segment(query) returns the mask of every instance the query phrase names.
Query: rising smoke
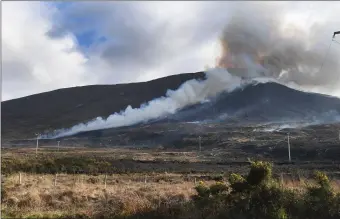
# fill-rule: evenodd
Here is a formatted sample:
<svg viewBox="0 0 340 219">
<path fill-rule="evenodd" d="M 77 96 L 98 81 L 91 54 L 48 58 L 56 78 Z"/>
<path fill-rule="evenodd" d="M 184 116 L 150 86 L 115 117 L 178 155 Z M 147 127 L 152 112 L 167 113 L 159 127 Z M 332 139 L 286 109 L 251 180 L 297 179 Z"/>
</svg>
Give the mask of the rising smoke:
<svg viewBox="0 0 340 219">
<path fill-rule="evenodd" d="M 230 74 L 224 69 L 216 68 L 206 72 L 206 80 L 200 81 L 194 79 L 186 82 L 180 86 L 180 88 L 174 91 L 168 90 L 166 96 L 152 100 L 138 108 L 133 108 L 129 106 L 122 112 L 112 114 L 106 119 L 99 117 L 87 123 L 83 123 L 76 125 L 69 129 L 65 129 L 59 130 L 51 136 L 43 136 L 43 138 L 47 138 L 51 137 L 55 138 L 73 135 L 80 132 L 124 126 L 132 125 L 140 122 L 158 118 L 166 115 L 173 114 L 178 110 L 186 106 L 202 102 L 218 94 L 223 91 L 231 91 L 243 85 L 241 78 Z"/>
<path fill-rule="evenodd" d="M 233 14 L 231 19 L 224 30 L 221 38 L 222 54 L 217 64 L 220 67 L 245 67 L 252 63 L 254 68 L 250 68 L 248 72 L 248 77 L 259 76 L 265 76 L 277 79 L 284 83 L 292 83 L 307 89 L 322 88 L 328 93 L 340 87 L 340 49 L 339 45 L 334 45 L 328 50 L 331 40 L 333 32 L 340 28 L 340 16 L 334 4 L 335 8 L 327 10 L 328 15 L 317 5 L 312 8 L 300 8 L 297 12 L 291 7 L 287 7 L 283 4 L 248 2 L 232 12 Z"/>
<path fill-rule="evenodd" d="M 143 105 L 139 108 L 133 108 L 129 105 L 124 111 L 110 115 L 107 119 L 99 117 L 87 123 L 81 123 L 69 129 L 59 130 L 50 137 L 61 137 L 73 135 L 80 132 L 124 126 L 132 125 L 143 121 L 147 121 L 168 115 L 173 114 L 184 107 L 204 101 L 224 91 L 231 91 L 238 87 L 242 86 L 243 82 L 240 76 L 255 78 L 262 77 L 262 82 L 273 80 L 314 91 L 320 89 L 328 93 L 340 86 L 340 75 L 339 48 L 330 49 L 325 60 L 325 56 L 333 33 L 340 25 L 340 20 L 331 20 L 332 16 L 327 19 L 320 20 L 314 19 L 316 12 L 312 10 L 304 17 L 296 17 L 289 7 L 286 11 L 280 4 L 248 2 L 240 3 L 240 7 L 232 11 L 232 17 L 224 29 L 220 40 L 222 48 L 222 53 L 217 64 L 217 68 L 206 72 L 207 79 L 203 81 L 192 80 L 188 81 L 175 91 L 168 91 L 165 97 L 155 99 Z M 227 68 L 243 68 L 245 71 L 228 71 Z M 288 22 L 290 17 L 294 18 L 293 22 Z"/>
</svg>

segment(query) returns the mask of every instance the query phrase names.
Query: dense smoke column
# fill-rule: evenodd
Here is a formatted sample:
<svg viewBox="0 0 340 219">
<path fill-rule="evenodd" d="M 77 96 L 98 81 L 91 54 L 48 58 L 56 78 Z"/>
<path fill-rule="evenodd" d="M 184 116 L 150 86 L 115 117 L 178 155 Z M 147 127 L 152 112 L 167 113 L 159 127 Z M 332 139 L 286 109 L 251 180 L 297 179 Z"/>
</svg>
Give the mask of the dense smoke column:
<svg viewBox="0 0 340 219">
<path fill-rule="evenodd" d="M 268 76 L 279 80 L 284 83 L 294 83 L 300 86 L 309 87 L 320 87 L 334 89 L 339 86 L 340 78 L 340 49 L 333 45 L 325 59 L 332 33 L 327 25 L 327 22 L 316 22 L 306 19 L 306 25 L 301 27 L 293 23 L 286 22 L 291 11 L 285 10 L 279 10 L 279 7 L 272 4 L 259 4 L 253 3 L 234 11 L 232 18 L 225 27 L 221 37 L 221 43 L 222 53 L 220 58 L 217 63 L 217 66 L 225 68 L 243 68 L 248 70 L 248 77 Z M 324 61 L 324 65 L 322 69 L 320 68 Z M 252 64 L 251 68 L 248 67 L 251 62 Z"/>
</svg>

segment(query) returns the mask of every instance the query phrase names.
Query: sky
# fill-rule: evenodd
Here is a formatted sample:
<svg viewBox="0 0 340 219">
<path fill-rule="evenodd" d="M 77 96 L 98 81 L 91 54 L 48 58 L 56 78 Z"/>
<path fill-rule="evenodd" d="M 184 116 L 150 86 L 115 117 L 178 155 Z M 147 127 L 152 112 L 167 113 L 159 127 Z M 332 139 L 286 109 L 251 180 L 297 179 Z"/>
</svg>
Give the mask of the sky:
<svg viewBox="0 0 340 219">
<path fill-rule="evenodd" d="M 145 81 L 170 75 L 191 72 L 201 71 L 209 67 L 213 67 L 221 53 L 220 39 L 223 31 L 237 11 L 242 10 L 255 17 L 257 12 L 248 5 L 265 4 L 275 4 L 275 8 L 288 8 L 308 15 L 307 17 L 291 16 L 291 22 L 298 23 L 301 19 L 307 22 L 310 17 L 314 18 L 327 19 L 339 21 L 340 4 L 336 2 L 329 3 L 315 2 L 277 2 L 273 3 L 247 2 L 220 2 L 204 1 L 196 2 L 192 1 L 158 2 L 153 1 L 111 2 L 105 1 L 87 2 L 62 2 L 47 1 L 43 2 L 2 2 L 2 100 L 8 100 L 34 94 L 62 88 L 95 84 L 112 84 Z M 336 28 L 340 29 L 340 22 L 331 25 L 327 32 Z M 327 47 L 327 41 L 323 47 Z"/>
</svg>

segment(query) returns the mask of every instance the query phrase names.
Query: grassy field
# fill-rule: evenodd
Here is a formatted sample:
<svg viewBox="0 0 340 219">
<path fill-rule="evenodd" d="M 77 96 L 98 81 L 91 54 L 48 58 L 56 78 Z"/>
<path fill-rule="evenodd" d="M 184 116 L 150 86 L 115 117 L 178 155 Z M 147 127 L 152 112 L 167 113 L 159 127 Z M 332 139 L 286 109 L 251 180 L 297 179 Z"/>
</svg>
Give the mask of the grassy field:
<svg viewBox="0 0 340 219">
<path fill-rule="evenodd" d="M 205 218 L 209 219 L 226 218 L 257 218 L 261 219 L 308 218 L 312 219 L 321 218 L 340 218 L 340 182 L 336 173 L 337 164 L 333 164 L 334 171 L 326 166 L 301 164 L 278 165 L 274 163 L 273 169 L 267 162 L 238 162 L 225 164 L 214 161 L 210 156 L 211 152 L 203 152 L 156 151 L 150 152 L 141 150 L 125 149 L 105 149 L 95 150 L 83 148 L 79 150 L 65 149 L 58 151 L 54 149 L 41 149 L 36 157 L 33 149 L 26 149 L 4 150 L 2 156 L 2 171 L 4 175 L 2 185 L 2 218 L 126 218 L 135 219 L 172 218 L 192 219 Z M 315 176 L 316 169 L 324 169 L 332 176 L 330 180 L 320 172 Z M 301 172 L 293 171 L 300 168 Z"/>
<path fill-rule="evenodd" d="M 196 193 L 195 186 L 202 182 L 206 185 L 210 186 L 216 184 L 215 180 L 199 181 L 200 175 L 190 175 L 190 180 L 188 180 L 188 175 L 172 174 L 156 174 L 152 175 L 132 174 L 101 175 L 97 176 L 60 174 L 56 175 L 40 174 L 29 174 L 21 173 L 21 183 L 19 180 L 19 173 L 7 176 L 3 184 L 3 201 L 2 210 L 3 216 L 12 217 L 30 218 L 35 217 L 91 217 L 108 214 L 117 216 L 130 215 L 134 215 L 163 207 L 170 207 L 174 204 L 184 203 L 188 203 Z M 315 181 L 308 179 L 302 179 L 298 181 L 283 178 L 280 184 L 285 189 L 301 193 L 305 192 L 308 186 L 315 185 Z M 335 192 L 340 191 L 340 184 L 337 180 L 330 183 Z"/>
<path fill-rule="evenodd" d="M 114 175 L 106 176 L 107 179 L 105 187 L 105 176 L 71 175 L 63 174 L 57 175 L 57 180 L 55 181 L 55 175 L 21 174 L 22 180 L 19 184 L 19 174 L 14 174 L 7 177 L 3 185 L 5 193 L 4 198 L 3 213 L 9 215 L 22 217 L 56 215 L 54 216 L 84 214 L 90 216 L 112 210 L 119 214 L 135 214 L 142 210 L 151 209 L 171 201 L 178 200 L 188 201 L 190 196 L 194 194 L 194 182 L 184 181 L 181 175 L 162 175 L 158 174 L 154 176 L 134 175 Z"/>
</svg>

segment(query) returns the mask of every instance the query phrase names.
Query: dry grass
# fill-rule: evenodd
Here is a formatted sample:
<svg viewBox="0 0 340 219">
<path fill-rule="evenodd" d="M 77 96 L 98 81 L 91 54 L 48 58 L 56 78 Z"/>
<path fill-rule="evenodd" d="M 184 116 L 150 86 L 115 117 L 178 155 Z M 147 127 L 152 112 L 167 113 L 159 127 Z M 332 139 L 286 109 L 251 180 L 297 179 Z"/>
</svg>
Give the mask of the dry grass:
<svg viewBox="0 0 340 219">
<path fill-rule="evenodd" d="M 301 178 L 298 180 L 287 177 L 285 178 L 283 178 L 283 182 L 280 183 L 283 184 L 283 187 L 289 189 L 294 190 L 300 192 L 305 192 L 308 187 L 313 186 L 317 186 L 317 184 L 315 181 L 315 180 L 305 178 Z M 340 192 L 340 180 L 334 179 L 335 180 L 331 180 L 330 185 L 331 183 L 332 189 L 336 192 Z"/>
<path fill-rule="evenodd" d="M 22 174 L 22 184 L 18 183 L 18 174 L 14 174 L 6 178 L 3 185 L 5 193 L 2 208 L 2 212 L 22 217 L 33 215 L 59 215 L 77 213 L 83 213 L 89 215 L 95 214 L 100 211 L 109 211 L 114 212 L 118 215 L 132 214 L 149 210 L 174 201 L 187 201 L 194 192 L 194 181 L 190 182 L 181 180 L 181 176 L 176 174 L 150 175 L 146 177 L 146 184 L 145 181 L 145 176 L 136 174 L 131 176 L 125 175 L 112 175 L 107 177 L 107 184 L 106 189 L 104 183 L 104 176 L 68 175 L 58 175 L 55 187 L 54 184 L 55 175 L 46 175 Z"/>
<path fill-rule="evenodd" d="M 200 175 L 185 175 L 169 173 L 160 174 L 158 173 L 146 175 L 142 174 L 119 174 L 111 175 L 106 177 L 106 187 L 104 181 L 106 176 L 102 175 L 97 176 L 62 174 L 57 175 L 57 179 L 55 182 L 55 175 L 26 174 L 22 173 L 22 181 L 19 185 L 19 174 L 14 174 L 6 177 L 3 186 L 4 190 L 2 196 L 3 200 L 2 213 L 23 218 L 31 216 L 38 217 L 57 217 L 61 215 L 69 215 L 84 214 L 90 216 L 101 214 L 107 212 L 111 215 L 131 215 L 155 209 L 161 206 L 170 206 L 172 202 L 179 203 L 188 201 L 195 192 L 194 187 L 195 186 L 194 179 L 199 180 Z M 307 185 L 311 185 L 315 183 L 307 179 L 294 180 L 288 177 L 283 179 L 283 187 L 303 192 Z M 332 186 L 336 191 L 340 191 L 340 180 L 332 180 Z M 214 183 L 214 181 L 204 181 L 208 185 Z"/>
<path fill-rule="evenodd" d="M 194 179 L 198 180 L 203 180 L 209 185 L 215 181 L 210 181 L 213 174 L 187 174 L 165 173 L 151 173 L 155 169 L 150 169 L 149 173 L 117 174 L 107 176 L 106 188 L 104 184 L 105 175 L 98 176 L 63 174 L 58 175 L 55 186 L 55 175 L 23 174 L 22 175 L 22 183 L 19 184 L 18 173 L 7 176 L 3 185 L 2 204 L 2 212 L 16 217 L 25 217 L 32 216 L 39 217 L 66 215 L 85 214 L 90 216 L 101 214 L 107 212 L 111 215 L 132 215 L 158 208 L 160 206 L 167 206 L 174 202 L 178 203 L 189 200 L 190 196 L 195 194 L 194 187 Z M 98 156 L 110 156 L 118 159 L 125 158 L 130 158 L 136 160 L 156 160 L 167 161 L 171 160 L 191 162 L 196 162 L 210 159 L 207 153 L 187 152 L 177 152 L 119 149 L 107 149 L 93 150 L 84 148 L 76 151 L 74 150 L 55 152 L 42 149 L 39 153 L 44 154 L 62 155 L 64 153 L 71 155 L 78 155 L 80 154 L 84 156 L 95 154 Z M 283 187 L 303 192 L 307 185 L 314 185 L 312 180 L 301 178 L 297 180 L 288 175 L 284 176 Z M 7 150 L 2 159 L 15 159 L 20 160 L 27 156 L 34 156 L 34 150 L 22 149 Z M 335 191 L 340 191 L 340 180 L 333 179 L 331 182 Z M 216 172 L 217 176 L 222 173 Z M 210 167 L 213 171 L 215 167 Z"/>
<path fill-rule="evenodd" d="M 172 202 L 183 202 L 189 200 L 191 195 L 195 194 L 194 188 L 195 184 L 193 179 L 199 175 L 189 175 L 171 174 L 167 173 L 161 174 L 150 174 L 146 176 L 142 174 L 131 174 L 113 175 L 107 176 L 106 188 L 104 182 L 105 176 L 72 175 L 62 174 L 58 175 L 55 186 L 55 175 L 22 174 L 22 182 L 20 185 L 18 174 L 7 176 L 3 185 L 4 189 L 2 211 L 3 213 L 15 215 L 17 217 L 25 217 L 34 215 L 51 216 L 79 214 L 93 215 L 107 211 L 116 215 L 129 215 L 157 208 L 161 205 L 166 205 Z M 284 187 L 296 190 L 303 191 L 307 185 L 313 184 L 313 182 L 306 179 L 296 180 L 285 178 L 283 182 Z M 332 184 L 336 191 L 340 191 L 340 181 L 334 180 Z M 206 181 L 208 185 L 213 183 L 213 181 Z"/>
</svg>

